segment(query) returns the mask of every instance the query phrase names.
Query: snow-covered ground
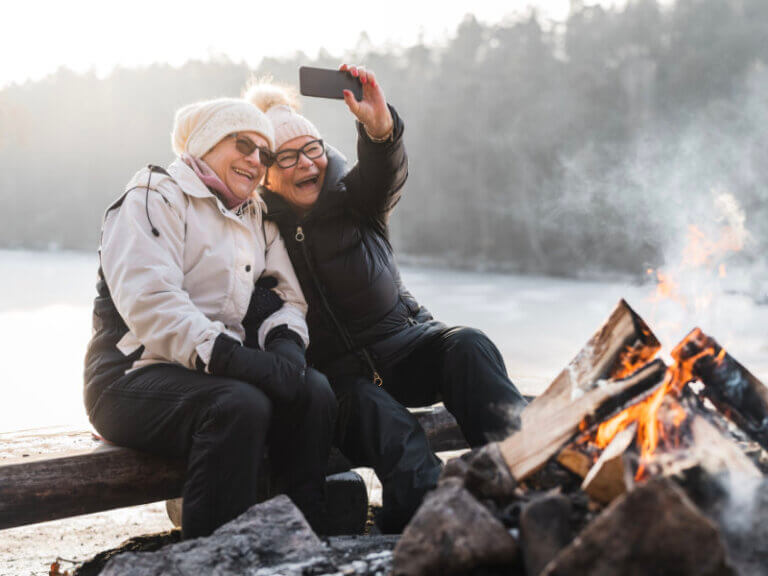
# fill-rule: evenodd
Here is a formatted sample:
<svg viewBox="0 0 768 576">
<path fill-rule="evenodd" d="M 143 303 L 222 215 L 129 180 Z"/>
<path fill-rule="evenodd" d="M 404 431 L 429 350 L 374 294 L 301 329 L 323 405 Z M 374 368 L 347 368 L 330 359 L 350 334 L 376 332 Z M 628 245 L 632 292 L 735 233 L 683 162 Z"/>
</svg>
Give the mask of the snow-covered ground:
<svg viewBox="0 0 768 576">
<path fill-rule="evenodd" d="M 510 374 L 525 393 L 540 393 L 607 317 L 619 299 L 624 297 L 647 321 L 668 349 L 695 325 L 701 326 L 762 380 L 768 383 L 768 306 L 758 306 L 747 297 L 733 293 L 719 293 L 716 286 L 707 288 L 714 296 L 707 307 L 698 298 L 695 312 L 686 311 L 678 302 L 654 302 L 654 287 L 608 282 L 588 282 L 548 278 L 525 277 L 405 267 L 403 277 L 413 294 L 444 322 L 480 327 L 495 341 L 503 353 Z M 0 251 L 0 432 L 54 425 L 88 426 L 81 399 L 83 357 L 90 334 L 90 306 L 95 292 L 96 254 L 20 252 Z M 129 537 L 170 528 L 161 503 L 39 524 L 0 532 L 0 574 L 47 574 L 48 564 L 58 556 L 82 560 Z M 372 488 L 377 484 L 368 470 L 366 479 Z"/>
</svg>

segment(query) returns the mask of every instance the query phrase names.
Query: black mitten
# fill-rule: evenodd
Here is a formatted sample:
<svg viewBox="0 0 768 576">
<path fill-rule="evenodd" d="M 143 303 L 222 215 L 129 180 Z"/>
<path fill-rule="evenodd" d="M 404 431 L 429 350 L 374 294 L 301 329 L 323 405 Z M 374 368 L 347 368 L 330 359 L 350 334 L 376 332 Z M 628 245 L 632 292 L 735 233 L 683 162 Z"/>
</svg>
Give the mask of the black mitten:
<svg viewBox="0 0 768 576">
<path fill-rule="evenodd" d="M 291 361 L 272 353 L 246 347 L 222 332 L 216 339 L 209 364 L 209 372 L 215 375 L 231 377 L 253 384 L 260 389 L 275 403 L 291 403 L 296 399 L 305 381 L 306 367 L 296 365 Z"/>
<path fill-rule="evenodd" d="M 285 324 L 281 324 L 270 330 L 265 339 L 265 350 L 288 360 L 298 367 L 306 367 L 304 343 L 302 339 L 297 333 L 290 329 Z"/>
<path fill-rule="evenodd" d="M 282 307 L 283 302 L 278 295 L 273 290 L 277 285 L 277 281 L 274 277 L 268 276 L 262 276 L 257 282 L 252 293 L 248 309 L 243 321 L 243 325 L 246 333 L 245 340 L 245 346 L 252 348 L 258 348 L 258 332 L 264 320 Z"/>
</svg>

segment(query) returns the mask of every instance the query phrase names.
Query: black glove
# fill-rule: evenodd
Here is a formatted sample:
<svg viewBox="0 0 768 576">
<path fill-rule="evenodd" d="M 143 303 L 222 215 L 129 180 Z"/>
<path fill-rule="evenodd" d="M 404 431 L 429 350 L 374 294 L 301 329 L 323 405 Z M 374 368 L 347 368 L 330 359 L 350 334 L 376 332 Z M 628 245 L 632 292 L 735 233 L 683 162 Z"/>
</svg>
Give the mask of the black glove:
<svg viewBox="0 0 768 576">
<path fill-rule="evenodd" d="M 255 285 L 250 300 L 249 307 L 243 320 L 243 325 L 246 332 L 245 345 L 251 348 L 258 348 L 258 331 L 264 320 L 277 311 L 283 306 L 283 302 L 278 295 L 273 290 L 277 285 L 277 281 L 274 277 L 268 276 L 260 277 Z"/>
<path fill-rule="evenodd" d="M 306 366 L 297 366 L 292 362 L 272 353 L 246 347 L 227 335 L 222 333 L 216 338 L 208 367 L 211 374 L 230 377 L 253 384 L 261 390 L 275 403 L 291 403 L 296 399 L 305 382 Z"/>
<path fill-rule="evenodd" d="M 304 343 L 302 339 L 297 333 L 290 329 L 285 324 L 281 324 L 270 330 L 265 339 L 265 350 L 288 360 L 298 367 L 306 367 Z"/>
</svg>

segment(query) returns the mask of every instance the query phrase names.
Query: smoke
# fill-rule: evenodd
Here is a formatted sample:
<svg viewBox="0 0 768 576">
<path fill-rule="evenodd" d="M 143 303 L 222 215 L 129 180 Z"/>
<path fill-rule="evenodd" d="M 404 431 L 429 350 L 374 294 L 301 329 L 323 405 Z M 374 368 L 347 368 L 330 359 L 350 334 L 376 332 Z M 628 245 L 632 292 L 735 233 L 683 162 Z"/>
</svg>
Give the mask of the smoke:
<svg viewBox="0 0 768 576">
<path fill-rule="evenodd" d="M 705 506 L 705 510 L 719 526 L 721 535 L 727 547 L 729 559 L 738 574 L 743 576 L 764 575 L 766 563 L 768 559 L 768 525 L 765 521 L 765 517 L 768 512 L 768 483 L 762 478 L 729 473 L 715 478 L 722 500 L 718 500 L 710 506 Z"/>
<path fill-rule="evenodd" d="M 563 161 L 564 189 L 560 211 L 567 214 L 591 213 L 594 226 L 602 231 L 604 248 L 596 247 L 594 258 L 606 258 L 600 250 L 612 250 L 630 257 L 634 274 L 644 274 L 656 283 L 659 272 L 674 281 L 678 305 L 691 314 L 699 314 L 718 292 L 725 290 L 747 293 L 757 301 L 768 299 L 768 269 L 763 256 L 768 246 L 768 137 L 768 69 L 758 64 L 732 91 L 729 97 L 711 102 L 679 119 L 649 119 L 637 130 L 628 151 L 613 151 L 609 145 L 589 144 Z M 578 243 L 579 229 L 566 228 Z M 705 257 L 704 250 L 713 252 Z"/>
</svg>

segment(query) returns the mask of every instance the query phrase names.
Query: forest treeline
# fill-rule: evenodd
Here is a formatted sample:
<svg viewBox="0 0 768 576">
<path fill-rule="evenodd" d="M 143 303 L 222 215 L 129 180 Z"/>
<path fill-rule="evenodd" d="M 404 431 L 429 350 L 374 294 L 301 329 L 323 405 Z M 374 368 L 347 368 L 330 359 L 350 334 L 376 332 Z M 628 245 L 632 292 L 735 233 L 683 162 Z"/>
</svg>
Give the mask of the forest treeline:
<svg viewBox="0 0 768 576">
<path fill-rule="evenodd" d="M 296 84 L 298 65 L 337 67 L 341 60 L 362 63 L 375 70 L 391 102 L 404 118 L 411 170 L 405 194 L 392 220 L 393 243 L 405 254 L 461 265 L 497 267 L 531 273 L 578 275 L 606 273 L 641 273 L 646 267 L 659 265 L 692 222 L 714 233 L 726 217 L 718 212 L 715 196 L 728 193 L 744 216 L 750 238 L 743 259 L 758 258 L 768 247 L 768 4 L 765 0 L 682 0 L 661 7 L 655 0 L 630 0 L 624 8 L 583 7 L 574 2 L 570 17 L 559 26 L 543 25 L 537 15 L 498 25 L 483 25 L 469 15 L 442 46 L 417 45 L 386 50 L 371 47 L 363 33 L 357 46 L 341 58 L 322 52 L 316 57 L 264 58 L 256 71 L 225 58 L 190 62 L 179 68 L 161 64 L 141 69 L 117 69 L 106 78 L 62 70 L 40 81 L 11 86 L 0 91 L 0 247 L 96 249 L 103 211 L 139 166 L 171 161 L 169 134 L 175 109 L 192 100 L 239 95 L 250 76 L 271 74 L 275 79 Z M 353 160 L 355 130 L 342 102 L 305 99 L 303 112 L 315 121 L 324 137 Z"/>
</svg>

